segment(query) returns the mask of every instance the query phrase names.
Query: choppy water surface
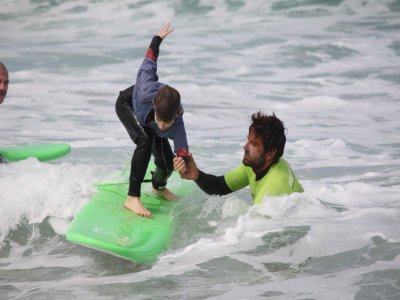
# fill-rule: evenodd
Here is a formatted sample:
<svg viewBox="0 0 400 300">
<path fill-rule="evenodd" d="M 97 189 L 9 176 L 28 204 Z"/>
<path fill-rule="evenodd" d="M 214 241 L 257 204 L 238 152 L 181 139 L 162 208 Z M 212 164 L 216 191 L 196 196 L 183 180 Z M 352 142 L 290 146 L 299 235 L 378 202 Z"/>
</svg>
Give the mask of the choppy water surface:
<svg viewBox="0 0 400 300">
<path fill-rule="evenodd" d="M 124 1 L 0 0 L 0 60 L 9 67 L 11 81 L 7 98 L 0 108 L 0 144 L 11 145 L 39 142 L 68 142 L 74 149 L 69 156 L 50 163 L 40 163 L 32 159 L 0 167 L 0 293 L 7 299 L 339 299 L 400 299 L 400 257 L 399 209 L 400 155 L 399 121 L 400 63 L 400 1 L 319 0 L 285 1 Z M 123 169 L 131 156 L 133 145 L 116 117 L 113 106 L 119 91 L 132 84 L 151 37 L 170 19 L 176 31 L 162 43 L 159 61 L 160 81 L 170 84 L 181 92 L 190 147 L 200 168 L 207 172 L 220 175 L 239 164 L 251 114 L 259 110 L 276 114 L 286 123 L 288 140 L 285 155 L 305 188 L 305 193 L 266 199 L 264 204 L 252 208 L 248 189 L 223 197 L 209 197 L 199 190 L 176 206 L 174 217 L 177 226 L 169 249 L 151 266 L 137 264 L 65 241 L 65 229 L 72 218 L 95 192 L 94 184 Z"/>
</svg>

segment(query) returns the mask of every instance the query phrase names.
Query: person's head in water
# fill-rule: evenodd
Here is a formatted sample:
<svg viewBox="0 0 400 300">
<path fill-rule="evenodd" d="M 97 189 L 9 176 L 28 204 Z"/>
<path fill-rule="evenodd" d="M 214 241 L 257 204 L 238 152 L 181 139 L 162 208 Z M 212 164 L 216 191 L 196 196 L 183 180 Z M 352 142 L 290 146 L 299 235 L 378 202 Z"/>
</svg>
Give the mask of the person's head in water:
<svg viewBox="0 0 400 300">
<path fill-rule="evenodd" d="M 180 96 L 179 92 L 175 89 L 165 84 L 159 91 L 154 102 L 155 112 L 155 121 L 158 127 L 161 131 L 165 131 L 172 126 L 174 122 L 176 117 L 180 114 Z"/>
<path fill-rule="evenodd" d="M 258 112 L 252 115 L 252 122 L 249 128 L 249 132 L 247 137 L 247 141 L 243 148 L 244 150 L 243 164 L 252 168 L 256 173 L 264 170 L 272 164 L 278 161 L 283 154 L 286 141 L 285 130 L 283 122 L 274 115 L 276 114 L 269 115 Z"/>
<path fill-rule="evenodd" d="M 4 64 L 0 62 L 0 104 L 2 104 L 6 96 L 8 88 L 9 80 L 8 71 L 5 65 Z"/>
</svg>

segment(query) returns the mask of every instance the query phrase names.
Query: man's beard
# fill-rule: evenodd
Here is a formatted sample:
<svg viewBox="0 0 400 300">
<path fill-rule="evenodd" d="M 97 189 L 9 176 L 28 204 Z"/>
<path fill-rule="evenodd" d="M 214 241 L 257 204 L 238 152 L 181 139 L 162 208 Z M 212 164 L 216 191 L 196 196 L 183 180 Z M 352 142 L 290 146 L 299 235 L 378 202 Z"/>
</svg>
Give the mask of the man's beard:
<svg viewBox="0 0 400 300">
<path fill-rule="evenodd" d="M 245 159 L 246 153 L 245 151 L 245 153 L 242 161 L 243 165 L 250 167 L 254 170 L 252 171 L 257 171 L 263 168 L 266 162 L 266 158 L 262 156 L 259 156 L 255 159 L 247 160 Z"/>
</svg>

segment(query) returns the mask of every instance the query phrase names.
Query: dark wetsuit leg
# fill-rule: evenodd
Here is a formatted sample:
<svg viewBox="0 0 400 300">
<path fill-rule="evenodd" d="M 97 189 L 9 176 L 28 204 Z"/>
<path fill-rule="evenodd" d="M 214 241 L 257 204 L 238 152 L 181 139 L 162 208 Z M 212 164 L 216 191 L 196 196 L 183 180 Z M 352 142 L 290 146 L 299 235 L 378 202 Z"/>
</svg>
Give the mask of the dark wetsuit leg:
<svg viewBox="0 0 400 300">
<path fill-rule="evenodd" d="M 170 145 L 168 139 L 155 136 L 154 139 L 153 149 L 153 153 L 155 160 L 156 169 L 153 174 L 152 181 L 153 187 L 157 190 L 161 190 L 165 188 L 169 177 L 173 171 L 173 161 L 174 155 Z"/>
<path fill-rule="evenodd" d="M 116 112 L 118 117 L 126 129 L 132 140 L 136 145 L 131 162 L 131 171 L 129 181 L 129 188 L 128 195 L 133 196 L 140 197 L 140 188 L 143 181 L 150 160 L 153 141 L 153 134 L 151 130 L 147 128 L 142 128 L 139 124 L 133 111 L 132 104 L 133 85 L 125 90 L 121 91 L 115 105 Z"/>
<path fill-rule="evenodd" d="M 4 163 L 5 165 L 7 162 L 2 156 L 1 154 L 0 156 L 0 164 Z"/>
</svg>

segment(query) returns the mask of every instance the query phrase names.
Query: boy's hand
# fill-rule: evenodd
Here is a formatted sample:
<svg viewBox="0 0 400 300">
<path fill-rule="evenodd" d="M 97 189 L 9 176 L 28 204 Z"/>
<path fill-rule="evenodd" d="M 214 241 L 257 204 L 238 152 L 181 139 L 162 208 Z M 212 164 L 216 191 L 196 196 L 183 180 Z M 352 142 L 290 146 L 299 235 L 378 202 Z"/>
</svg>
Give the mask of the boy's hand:
<svg viewBox="0 0 400 300">
<path fill-rule="evenodd" d="M 174 169 L 179 172 L 181 178 L 195 181 L 197 180 L 199 175 L 199 171 L 193 158 L 191 154 L 190 153 L 187 157 L 187 163 L 185 163 L 185 160 L 181 157 L 175 157 L 173 161 L 174 165 Z"/>
<path fill-rule="evenodd" d="M 157 35 L 163 40 L 164 38 L 174 31 L 174 29 L 172 28 L 170 28 L 170 23 L 169 21 Z"/>
<path fill-rule="evenodd" d="M 177 170 L 183 179 L 182 174 L 184 174 L 186 171 L 186 164 L 183 158 L 176 156 L 178 157 L 174 157 L 173 162 L 175 172 Z"/>
</svg>

